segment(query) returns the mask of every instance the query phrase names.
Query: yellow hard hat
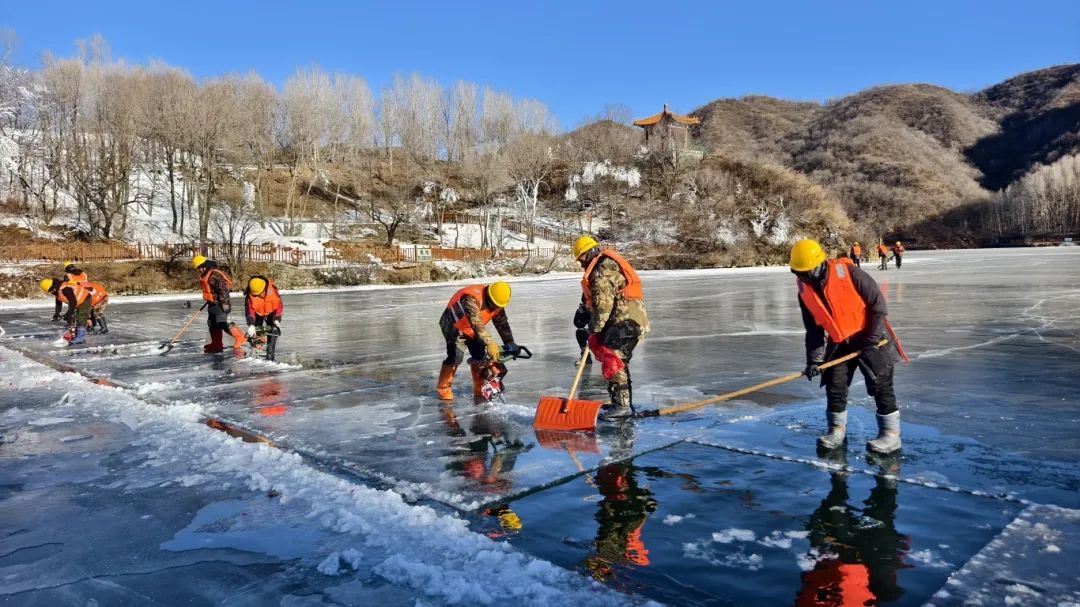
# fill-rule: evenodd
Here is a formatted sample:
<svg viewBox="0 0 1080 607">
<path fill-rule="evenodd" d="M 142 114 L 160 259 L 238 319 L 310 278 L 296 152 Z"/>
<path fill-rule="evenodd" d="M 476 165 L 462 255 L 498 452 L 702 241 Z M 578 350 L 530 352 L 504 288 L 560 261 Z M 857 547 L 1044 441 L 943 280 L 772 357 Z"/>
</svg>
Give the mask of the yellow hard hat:
<svg viewBox="0 0 1080 607">
<path fill-rule="evenodd" d="M 511 510 L 507 510 L 507 511 L 499 515 L 498 519 L 501 527 L 511 530 L 520 530 L 523 526 L 519 516 Z"/>
<path fill-rule="evenodd" d="M 205 256 L 199 255 L 195 255 L 192 260 L 192 264 L 193 268 L 198 269 L 202 265 L 209 260 Z"/>
<path fill-rule="evenodd" d="M 803 239 L 796 243 L 792 248 L 790 256 L 790 268 L 797 272 L 804 272 L 814 269 L 827 260 L 827 256 L 821 246 L 817 241 L 810 239 Z"/>
<path fill-rule="evenodd" d="M 859 245 L 858 241 L 856 241 L 855 240 L 854 245 Z"/>
<path fill-rule="evenodd" d="M 896 245 L 899 246 L 901 245 L 901 242 L 900 241 L 896 241 Z"/>
<path fill-rule="evenodd" d="M 500 308 L 505 308 L 511 300 L 511 288 L 509 284 L 500 280 L 488 286 L 487 291 L 487 295 L 496 306 Z"/>
<path fill-rule="evenodd" d="M 260 295 L 265 291 L 267 284 L 266 280 L 258 277 L 253 277 L 255 278 L 251 278 L 248 284 L 249 291 L 254 295 Z"/>
<path fill-rule="evenodd" d="M 600 244 L 592 237 L 587 235 L 581 235 L 574 243 L 572 247 L 572 254 L 575 259 L 579 259 L 582 255 Z"/>
<path fill-rule="evenodd" d="M 64 270 L 66 270 L 71 267 L 75 265 L 73 261 L 65 261 L 64 264 Z"/>
<path fill-rule="evenodd" d="M 39 286 L 43 291 L 47 292 L 51 290 L 54 283 L 53 279 L 47 278 L 43 279 L 39 282 Z"/>
</svg>

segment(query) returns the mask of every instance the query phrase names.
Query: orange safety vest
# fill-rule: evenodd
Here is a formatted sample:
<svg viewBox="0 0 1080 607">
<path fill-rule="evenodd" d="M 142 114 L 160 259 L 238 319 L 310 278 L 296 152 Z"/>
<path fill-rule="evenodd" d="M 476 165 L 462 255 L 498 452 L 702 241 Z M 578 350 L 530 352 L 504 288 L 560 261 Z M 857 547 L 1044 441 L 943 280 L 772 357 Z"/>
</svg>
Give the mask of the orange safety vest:
<svg viewBox="0 0 1080 607">
<path fill-rule="evenodd" d="M 249 293 L 249 298 L 251 310 L 255 315 L 265 317 L 274 314 L 281 306 L 281 300 L 278 292 L 272 281 L 268 280 L 265 289 L 261 295 L 254 295 Z"/>
<path fill-rule="evenodd" d="M 867 605 L 876 605 L 878 600 L 870 588 L 869 570 L 866 565 L 858 563 L 850 564 L 833 560 L 821 562 L 814 570 L 802 573 L 802 587 L 797 596 L 796 607 L 863 607 Z"/>
<path fill-rule="evenodd" d="M 85 287 L 85 283 L 70 281 L 63 283 L 58 291 L 58 295 L 62 293 L 65 288 L 71 288 L 75 295 L 76 303 L 76 307 L 81 306 L 91 294 L 91 290 Z M 63 301 L 67 301 L 65 297 Z"/>
<path fill-rule="evenodd" d="M 888 248 L 884 245 L 883 244 L 879 244 L 877 248 L 877 249 L 879 256 L 887 256 L 889 252 Z"/>
<path fill-rule="evenodd" d="M 852 249 L 852 254 L 857 257 L 862 255 L 862 250 L 860 245 L 853 245 L 851 251 Z"/>
<path fill-rule="evenodd" d="M 78 274 L 73 274 L 65 271 L 65 276 L 69 282 L 80 283 L 84 282 L 88 282 L 88 278 L 85 272 L 81 272 Z"/>
<path fill-rule="evenodd" d="M 905 252 L 905 248 L 901 245 L 897 245 L 892 248 L 894 249 L 893 250 L 894 254 L 901 254 Z"/>
<path fill-rule="evenodd" d="M 617 263 L 627 283 L 621 292 L 624 298 L 634 300 L 642 300 L 643 296 L 640 279 L 631 265 L 624 257 L 612 250 L 603 250 L 593 260 L 585 270 L 581 283 L 587 310 L 592 310 L 591 275 L 597 264 L 605 257 L 612 259 Z"/>
<path fill-rule="evenodd" d="M 225 282 L 227 287 L 231 290 L 232 286 L 232 282 L 228 275 L 218 268 L 213 268 L 204 274 L 200 279 L 200 284 L 202 291 L 203 299 L 208 302 L 215 303 L 216 299 L 209 285 L 209 281 L 212 275 L 215 273 L 219 274 Z"/>
<path fill-rule="evenodd" d="M 800 299 L 811 314 L 817 324 L 824 329 L 832 342 L 840 344 L 865 329 L 868 319 L 866 304 L 856 289 L 850 275 L 852 263 L 849 259 L 835 259 L 828 261 L 827 276 L 824 285 L 824 301 L 813 287 L 801 280 L 797 280 Z"/>
<path fill-rule="evenodd" d="M 93 306 L 97 306 L 102 302 L 107 300 L 108 294 L 105 288 L 101 284 L 87 281 L 82 284 L 91 291 L 92 297 L 91 302 Z"/>
<path fill-rule="evenodd" d="M 455 321 L 453 325 L 459 332 L 470 338 L 475 337 L 475 333 L 471 324 L 463 303 L 461 299 L 468 294 L 480 303 L 481 326 L 487 325 L 494 317 L 502 312 L 502 308 L 490 309 L 484 306 L 485 298 L 485 285 L 471 285 L 458 290 L 447 304 L 447 309 L 451 314 Z"/>
</svg>

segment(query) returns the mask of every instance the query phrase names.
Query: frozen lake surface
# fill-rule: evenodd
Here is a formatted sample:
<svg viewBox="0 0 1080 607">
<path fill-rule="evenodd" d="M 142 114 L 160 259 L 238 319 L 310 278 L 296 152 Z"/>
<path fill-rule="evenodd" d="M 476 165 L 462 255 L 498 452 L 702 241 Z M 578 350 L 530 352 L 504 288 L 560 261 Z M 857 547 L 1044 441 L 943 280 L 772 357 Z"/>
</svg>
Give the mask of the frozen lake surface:
<svg viewBox="0 0 1080 607">
<path fill-rule="evenodd" d="M 436 319 L 456 285 L 285 295 L 285 322 L 276 363 L 200 353 L 206 327 L 200 322 L 168 356 L 155 349 L 192 313 L 183 299 L 112 305 L 108 336 L 92 336 L 88 348 L 56 348 L 50 305 L 0 311 L 0 595 L 12 604 L 360 604 L 482 604 L 510 600 L 531 604 L 621 604 L 651 600 L 682 605 L 779 605 L 859 584 L 885 605 L 1080 604 L 1076 568 L 1080 537 L 1080 248 L 910 253 L 902 270 L 870 271 L 888 296 L 890 317 L 913 361 L 896 372 L 905 444 L 900 457 L 868 459 L 862 445 L 875 431 L 870 399 L 856 380 L 847 452 L 818 457 L 813 440 L 824 428 L 824 393 L 814 382 L 798 381 L 693 414 L 616 425 L 560 443 L 538 440 L 530 426 L 538 398 L 568 391 L 577 355 L 571 320 L 580 292 L 575 277 L 517 282 L 508 314 L 516 336 L 536 357 L 508 363 L 506 404 L 473 404 L 466 369 L 459 370 L 452 405 L 434 400 L 434 382 L 444 350 Z M 651 408 L 736 389 L 803 367 L 802 333 L 792 276 L 782 269 L 642 273 L 653 330 L 632 361 L 636 405 Z M 597 367 L 585 381 L 584 397 L 606 393 Z M 207 417 L 225 423 L 247 443 L 205 426 Z"/>
</svg>

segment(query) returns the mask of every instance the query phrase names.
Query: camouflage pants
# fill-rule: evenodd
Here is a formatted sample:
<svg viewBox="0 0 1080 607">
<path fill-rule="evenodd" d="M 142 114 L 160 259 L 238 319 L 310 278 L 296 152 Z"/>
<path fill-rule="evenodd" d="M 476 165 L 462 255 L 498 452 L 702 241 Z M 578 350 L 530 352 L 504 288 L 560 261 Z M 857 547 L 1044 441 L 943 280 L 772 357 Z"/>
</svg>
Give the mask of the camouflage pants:
<svg viewBox="0 0 1080 607">
<path fill-rule="evenodd" d="M 613 403 L 619 404 L 624 403 L 628 406 L 632 406 L 632 383 L 629 365 L 633 355 L 634 350 L 643 337 L 641 326 L 635 320 L 622 320 L 606 327 L 602 334 L 603 344 L 614 352 L 624 363 L 623 369 L 615 373 L 608 381 L 608 391 Z"/>
<path fill-rule="evenodd" d="M 467 337 L 454 327 L 454 319 L 448 312 L 444 312 L 440 320 L 440 328 L 446 343 L 446 349 L 447 355 L 442 365 L 455 366 L 460 365 L 467 351 L 474 360 L 483 360 L 486 356 L 485 344 L 480 339 Z"/>
<path fill-rule="evenodd" d="M 96 305 L 93 305 L 90 316 L 91 320 L 95 323 L 104 317 L 108 307 L 108 298 L 105 298 Z"/>
</svg>

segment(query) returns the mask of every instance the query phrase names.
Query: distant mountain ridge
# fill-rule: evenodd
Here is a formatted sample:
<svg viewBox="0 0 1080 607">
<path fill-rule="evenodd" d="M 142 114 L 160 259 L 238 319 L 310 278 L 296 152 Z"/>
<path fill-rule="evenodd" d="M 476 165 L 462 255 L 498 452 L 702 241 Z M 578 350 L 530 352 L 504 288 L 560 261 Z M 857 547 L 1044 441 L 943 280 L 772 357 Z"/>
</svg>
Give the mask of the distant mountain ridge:
<svg viewBox="0 0 1080 607">
<path fill-rule="evenodd" d="M 1050 164 L 1064 156 L 1080 152 L 1080 63 L 1028 72 L 969 95 L 933 85 L 911 84 L 879 86 L 823 104 L 788 101 L 761 96 L 714 100 L 690 113 L 702 120 L 693 133 L 696 141 L 715 153 L 745 160 L 779 164 L 800 172 L 837 193 L 849 217 L 877 233 L 908 230 L 961 206 L 980 203 L 1039 165 Z"/>
</svg>

